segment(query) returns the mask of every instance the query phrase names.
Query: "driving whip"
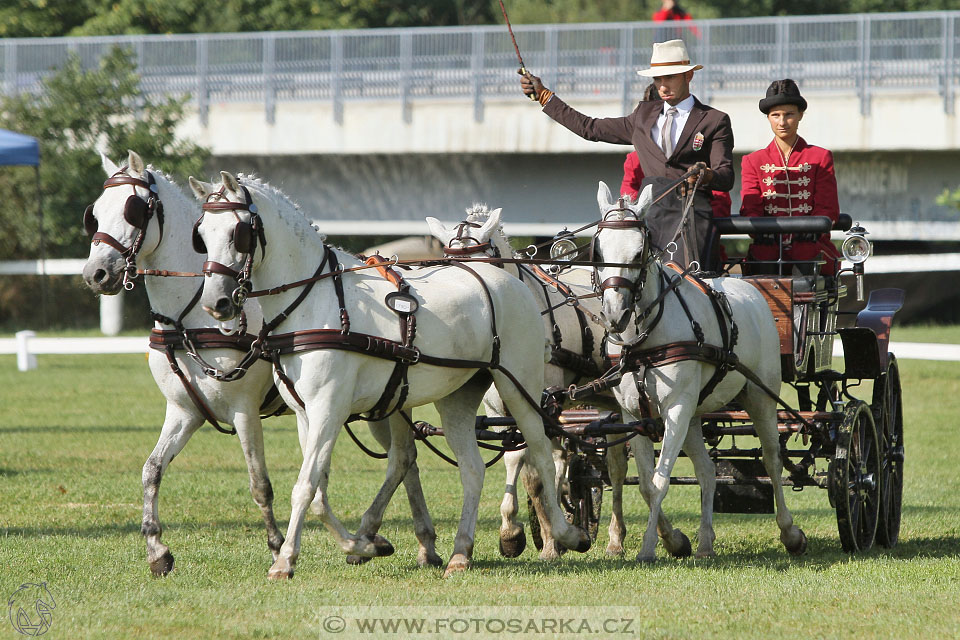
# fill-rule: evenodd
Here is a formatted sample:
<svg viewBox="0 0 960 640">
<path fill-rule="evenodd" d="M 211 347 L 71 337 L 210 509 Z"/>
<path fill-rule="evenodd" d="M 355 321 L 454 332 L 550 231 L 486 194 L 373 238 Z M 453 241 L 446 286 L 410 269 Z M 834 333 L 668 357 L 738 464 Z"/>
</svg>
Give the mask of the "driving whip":
<svg viewBox="0 0 960 640">
<path fill-rule="evenodd" d="M 499 3 L 516 53 L 520 66 L 518 73 L 521 75 L 526 75 L 527 73 L 515 36 L 504 5 L 503 0 L 499 0 Z M 536 101 L 537 99 L 535 95 L 529 95 L 531 100 Z"/>
</svg>

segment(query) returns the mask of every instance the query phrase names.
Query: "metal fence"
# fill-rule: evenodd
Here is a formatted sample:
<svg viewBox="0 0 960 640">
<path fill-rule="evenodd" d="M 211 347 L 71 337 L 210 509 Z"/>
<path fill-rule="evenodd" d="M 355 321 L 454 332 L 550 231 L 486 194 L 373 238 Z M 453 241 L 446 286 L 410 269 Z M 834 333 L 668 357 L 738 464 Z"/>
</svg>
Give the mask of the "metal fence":
<svg viewBox="0 0 960 640">
<path fill-rule="evenodd" d="M 484 100 L 517 95 L 517 63 L 506 27 L 467 27 L 332 31 L 0 40 L 0 80 L 6 94 L 37 90 L 40 80 L 74 54 L 91 69 L 111 46 L 128 47 L 136 57 L 146 94 L 190 94 L 205 121 L 210 102 L 263 102 L 266 120 L 272 122 L 278 101 L 331 101 L 339 122 L 345 100 L 400 100 L 407 115 L 412 101 L 425 98 L 473 101 L 475 117 L 482 120 Z M 960 11 L 714 20 L 678 23 L 653 22 L 518 26 L 514 29 L 528 68 L 542 76 L 546 85 L 568 96 L 620 99 L 627 112 L 647 81 L 631 71 L 648 64 L 653 42 L 683 37 L 694 60 L 706 66 L 698 77 L 697 95 L 706 100 L 723 95 L 758 94 L 775 77 L 793 77 L 806 91 L 842 93 L 859 96 L 862 113 L 869 113 L 871 95 L 886 91 L 934 92 L 942 95 L 945 112 L 952 114 L 960 73 L 955 62 Z"/>
</svg>

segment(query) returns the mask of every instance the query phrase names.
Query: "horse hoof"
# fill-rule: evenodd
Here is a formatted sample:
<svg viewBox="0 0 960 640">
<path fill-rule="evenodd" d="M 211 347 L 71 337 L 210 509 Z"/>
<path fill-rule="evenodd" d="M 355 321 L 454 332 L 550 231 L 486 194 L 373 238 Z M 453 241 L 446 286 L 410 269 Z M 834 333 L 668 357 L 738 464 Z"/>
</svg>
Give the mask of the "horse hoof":
<svg viewBox="0 0 960 640">
<path fill-rule="evenodd" d="M 611 543 L 606 549 L 606 554 L 613 557 L 619 557 L 624 555 L 624 550 L 622 545 L 615 545 Z"/>
<path fill-rule="evenodd" d="M 417 563 L 420 568 L 430 567 L 434 567 L 438 568 L 444 565 L 442 558 L 434 552 L 422 552 L 418 554 Z"/>
<path fill-rule="evenodd" d="M 293 571 L 284 569 L 276 569 L 272 568 L 268 573 L 268 579 L 275 580 L 288 580 L 292 579 L 293 575 Z"/>
<path fill-rule="evenodd" d="M 716 553 L 712 549 L 710 550 L 700 551 L 699 549 L 694 556 L 697 559 L 710 559 L 716 557 Z"/>
<path fill-rule="evenodd" d="M 656 560 L 656 556 L 654 555 L 650 556 L 646 556 L 642 554 L 638 554 L 636 558 L 636 563 L 644 565 L 651 565 L 655 564 Z"/>
<path fill-rule="evenodd" d="M 150 566 L 151 572 L 154 577 L 164 577 L 172 571 L 174 567 L 174 557 L 168 549 L 161 557 L 150 562 Z"/>
<path fill-rule="evenodd" d="M 519 529 L 518 534 L 511 536 L 501 536 L 499 540 L 499 551 L 501 555 L 507 558 L 515 558 L 520 556 L 525 549 L 526 543 L 526 538 L 523 529 Z"/>
<path fill-rule="evenodd" d="M 346 555 L 346 563 L 349 565 L 361 565 L 369 562 L 372 558 L 362 556 L 354 555 Z"/>
<path fill-rule="evenodd" d="M 674 530 L 679 536 L 681 540 L 679 545 L 668 549 L 672 557 L 680 559 L 690 557 L 692 554 L 692 546 L 689 537 L 678 530 Z M 664 545 L 666 548 L 666 540 Z"/>
<path fill-rule="evenodd" d="M 469 560 L 465 559 L 451 559 L 447 566 L 443 577 L 448 578 L 455 574 L 463 572 L 469 569 L 471 564 Z"/>
<path fill-rule="evenodd" d="M 797 528 L 799 535 L 799 540 L 792 544 L 788 544 L 784 540 L 784 545 L 789 553 L 794 556 L 799 556 L 805 554 L 807 547 L 807 538 L 802 529 Z"/>
<path fill-rule="evenodd" d="M 393 554 L 395 550 L 393 545 L 385 538 L 379 535 L 375 535 L 372 539 L 372 543 L 374 546 L 375 553 L 374 557 L 386 557 Z"/>
</svg>

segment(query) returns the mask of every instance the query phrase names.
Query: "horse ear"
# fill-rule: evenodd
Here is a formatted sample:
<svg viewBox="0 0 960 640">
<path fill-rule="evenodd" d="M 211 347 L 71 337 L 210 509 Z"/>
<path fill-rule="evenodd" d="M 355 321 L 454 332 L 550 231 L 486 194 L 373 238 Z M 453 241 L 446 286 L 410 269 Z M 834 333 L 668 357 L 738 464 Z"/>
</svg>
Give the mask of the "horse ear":
<svg viewBox="0 0 960 640">
<path fill-rule="evenodd" d="M 598 206 L 603 213 L 611 208 L 613 198 L 610 190 L 606 183 L 600 180 L 597 196 Z"/>
<path fill-rule="evenodd" d="M 478 231 L 478 239 L 484 241 L 488 241 L 494 234 L 500 225 L 502 208 L 498 208 L 488 213 L 487 219 Z"/>
<path fill-rule="evenodd" d="M 190 175 L 188 182 L 193 193 L 198 200 L 204 200 L 214 191 L 213 184 L 200 181 Z"/>
<path fill-rule="evenodd" d="M 638 195 L 638 199 L 636 205 L 636 210 L 638 217 L 642 217 L 647 214 L 653 200 L 653 188 L 652 184 L 647 184 Z"/>
<path fill-rule="evenodd" d="M 448 229 L 437 219 L 433 217 L 427 217 L 426 220 L 431 235 L 441 242 L 445 247 L 455 235 L 453 231 Z"/>
<path fill-rule="evenodd" d="M 221 176 L 223 183 L 230 192 L 238 193 L 241 191 L 239 183 L 237 179 L 234 175 L 229 172 L 225 171 L 221 171 Z"/>
<path fill-rule="evenodd" d="M 131 171 L 139 175 L 143 175 L 145 168 L 143 160 L 137 153 L 132 150 L 128 150 L 128 166 Z"/>
<path fill-rule="evenodd" d="M 101 164 L 103 169 L 108 177 L 114 175 L 120 168 L 115 164 L 102 151 L 100 152 Z"/>
</svg>

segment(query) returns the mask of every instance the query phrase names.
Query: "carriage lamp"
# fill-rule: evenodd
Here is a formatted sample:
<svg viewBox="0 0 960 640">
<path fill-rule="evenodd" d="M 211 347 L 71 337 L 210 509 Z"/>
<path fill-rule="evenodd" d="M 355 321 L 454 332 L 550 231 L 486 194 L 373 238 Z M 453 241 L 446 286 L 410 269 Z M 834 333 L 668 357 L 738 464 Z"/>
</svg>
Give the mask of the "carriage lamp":
<svg viewBox="0 0 960 640">
<path fill-rule="evenodd" d="M 578 249 L 573 234 L 564 227 L 561 231 L 556 234 L 550 249 L 550 255 L 551 259 L 561 261 L 568 261 L 573 260 Z"/>
<path fill-rule="evenodd" d="M 847 233 L 841 248 L 844 258 L 853 264 L 853 272 L 856 277 L 857 302 L 864 301 L 863 283 L 864 269 L 863 264 L 869 257 L 872 251 L 871 243 L 865 237 L 868 232 L 857 221 Z"/>
</svg>

